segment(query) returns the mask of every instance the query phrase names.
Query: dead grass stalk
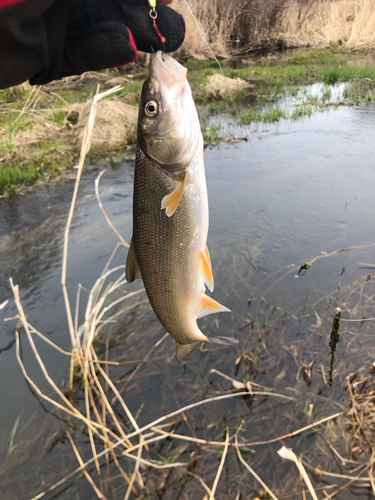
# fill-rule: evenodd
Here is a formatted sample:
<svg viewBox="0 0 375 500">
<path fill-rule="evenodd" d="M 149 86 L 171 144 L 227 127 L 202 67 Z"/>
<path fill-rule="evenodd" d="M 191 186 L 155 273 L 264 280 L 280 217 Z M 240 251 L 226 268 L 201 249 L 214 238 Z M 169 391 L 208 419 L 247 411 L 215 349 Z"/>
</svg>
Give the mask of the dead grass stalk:
<svg viewBox="0 0 375 500">
<path fill-rule="evenodd" d="M 355 49 L 368 50 L 375 48 L 375 0 L 329 0 L 325 1 L 307 0 L 271 0 L 267 2 L 260 0 L 243 0 L 235 2 L 229 2 L 225 0 L 175 0 L 173 6 L 184 15 L 187 23 L 187 36 L 186 41 L 178 53 L 182 58 L 191 57 L 197 59 L 211 59 L 211 54 L 203 42 L 201 32 L 205 33 L 211 49 L 217 57 L 227 58 L 257 50 L 274 49 L 282 47 L 304 47 L 323 48 L 333 44 L 342 46 L 351 50 Z M 190 13 L 190 8 L 196 20 L 196 24 Z"/>
</svg>

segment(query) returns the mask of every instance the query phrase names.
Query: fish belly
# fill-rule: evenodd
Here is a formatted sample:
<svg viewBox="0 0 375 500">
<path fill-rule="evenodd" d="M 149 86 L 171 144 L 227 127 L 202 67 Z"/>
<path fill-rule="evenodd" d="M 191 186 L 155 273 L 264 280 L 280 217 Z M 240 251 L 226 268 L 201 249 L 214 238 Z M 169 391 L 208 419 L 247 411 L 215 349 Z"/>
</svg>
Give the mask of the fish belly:
<svg viewBox="0 0 375 500">
<path fill-rule="evenodd" d="M 147 293 L 153 309 L 161 323 L 178 343 L 187 344 L 204 338 L 196 324 L 196 314 L 205 291 L 202 273 L 202 251 L 206 245 L 208 226 L 208 204 L 203 162 L 203 155 L 198 154 L 189 167 L 192 181 L 185 189 L 176 211 L 170 218 L 161 207 L 161 199 L 175 189 L 177 183 L 160 167 L 149 159 L 138 149 L 136 157 L 134 188 L 133 221 L 133 245 Z"/>
</svg>

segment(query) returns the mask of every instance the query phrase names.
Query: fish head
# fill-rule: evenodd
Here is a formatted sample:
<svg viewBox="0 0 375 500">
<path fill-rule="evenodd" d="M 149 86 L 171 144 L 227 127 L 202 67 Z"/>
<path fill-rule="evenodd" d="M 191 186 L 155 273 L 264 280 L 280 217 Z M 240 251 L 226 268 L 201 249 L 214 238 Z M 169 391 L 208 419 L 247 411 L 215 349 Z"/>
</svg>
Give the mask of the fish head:
<svg viewBox="0 0 375 500">
<path fill-rule="evenodd" d="M 199 121 L 189 84 L 186 78 L 187 70 L 170 56 L 158 51 L 151 61 L 149 68 L 149 74 L 142 88 L 138 120 L 138 144 L 141 150 L 168 173 L 178 173 L 183 171 L 192 161 L 199 147 L 201 134 Z"/>
</svg>

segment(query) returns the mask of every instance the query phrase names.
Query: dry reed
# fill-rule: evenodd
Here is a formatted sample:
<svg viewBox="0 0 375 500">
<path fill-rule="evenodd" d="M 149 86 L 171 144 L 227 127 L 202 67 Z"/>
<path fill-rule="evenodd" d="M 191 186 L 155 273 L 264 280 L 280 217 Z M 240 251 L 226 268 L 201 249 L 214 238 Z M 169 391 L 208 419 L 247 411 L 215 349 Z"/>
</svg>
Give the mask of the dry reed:
<svg viewBox="0 0 375 500">
<path fill-rule="evenodd" d="M 369 50 L 375 48 L 375 0 L 329 0 L 324 2 L 316 0 L 271 0 L 267 2 L 260 0 L 239 0 L 235 2 L 229 2 L 225 0 L 175 0 L 172 5 L 183 14 L 187 23 L 188 34 L 185 43 L 177 53 L 181 58 L 210 59 L 212 56 L 202 40 L 202 36 L 192 17 L 186 4 L 190 7 L 199 26 L 206 36 L 212 50 L 217 57 L 227 58 L 257 50 L 261 51 L 278 48 L 301 47 L 323 48 L 333 44 L 342 46 L 350 50 Z"/>
</svg>

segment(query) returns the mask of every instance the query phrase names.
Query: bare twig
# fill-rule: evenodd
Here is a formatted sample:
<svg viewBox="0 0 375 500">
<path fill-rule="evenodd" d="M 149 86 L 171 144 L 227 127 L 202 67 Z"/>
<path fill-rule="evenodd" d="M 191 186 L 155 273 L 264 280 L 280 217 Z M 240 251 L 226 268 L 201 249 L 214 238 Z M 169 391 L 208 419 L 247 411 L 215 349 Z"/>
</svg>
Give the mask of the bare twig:
<svg viewBox="0 0 375 500">
<path fill-rule="evenodd" d="M 307 474 L 301 460 L 299 460 L 292 450 L 287 448 L 284 446 L 277 452 L 281 457 L 287 460 L 294 461 L 300 473 L 308 488 L 313 500 L 319 500 L 316 494 L 310 479 Z"/>
<path fill-rule="evenodd" d="M 102 500 L 106 500 L 106 498 L 100 491 L 95 484 L 89 473 L 87 471 L 83 463 L 82 459 L 70 434 L 67 430 L 66 434 L 69 440 L 75 454 L 79 463 L 80 463 L 83 472 L 88 481 L 94 490 L 98 498 Z"/>
<path fill-rule="evenodd" d="M 96 94 L 93 100 L 88 121 L 84 131 L 80 156 L 75 184 L 73 195 L 65 230 L 61 282 L 66 310 L 68 323 L 72 346 L 74 350 L 76 342 L 75 344 L 74 328 L 71 310 L 66 285 L 67 260 L 69 236 L 70 228 L 72 220 L 82 172 L 86 156 L 90 148 L 91 137 L 94 126 L 97 107 L 97 103 L 103 98 L 119 90 L 121 86 L 117 86 L 104 92 L 99 95 L 99 85 L 98 85 Z M 71 389 L 74 381 L 70 380 Z"/>
<path fill-rule="evenodd" d="M 226 435 L 225 444 L 222 455 L 219 467 L 214 481 L 210 495 L 209 500 L 214 500 L 214 497 L 216 490 L 220 477 L 225 461 L 228 449 L 229 441 L 229 429 L 227 424 L 226 427 Z"/>
<path fill-rule="evenodd" d="M 235 435 L 235 446 L 238 457 L 241 462 L 246 468 L 253 476 L 263 487 L 267 492 L 273 499 L 274 500 L 278 500 L 277 498 L 269 488 L 264 482 L 249 465 L 243 458 L 239 448 L 238 439 L 238 430 Z"/>
<path fill-rule="evenodd" d="M 326 422 L 334 419 L 344 414 L 344 412 L 341 412 L 334 414 L 324 418 L 309 425 L 287 434 L 279 437 L 264 441 L 251 442 L 247 443 L 243 443 L 243 446 L 252 446 L 268 444 L 283 440 L 287 438 L 296 436 L 303 432 L 319 425 Z"/>
<path fill-rule="evenodd" d="M 124 246 L 129 247 L 129 245 L 113 225 L 104 208 L 102 204 L 99 192 L 99 184 L 101 176 L 104 174 L 106 170 L 102 170 L 98 175 L 96 179 L 95 180 L 95 191 L 98 204 L 107 222 L 110 227 L 115 233 L 121 242 Z"/>
<path fill-rule="evenodd" d="M 139 442 L 139 446 L 137 454 L 137 459 L 135 467 L 129 484 L 128 487 L 124 500 L 128 500 L 134 483 L 135 478 L 138 473 L 140 462 L 143 446 L 143 437 L 144 436 L 140 435 Z"/>
</svg>

